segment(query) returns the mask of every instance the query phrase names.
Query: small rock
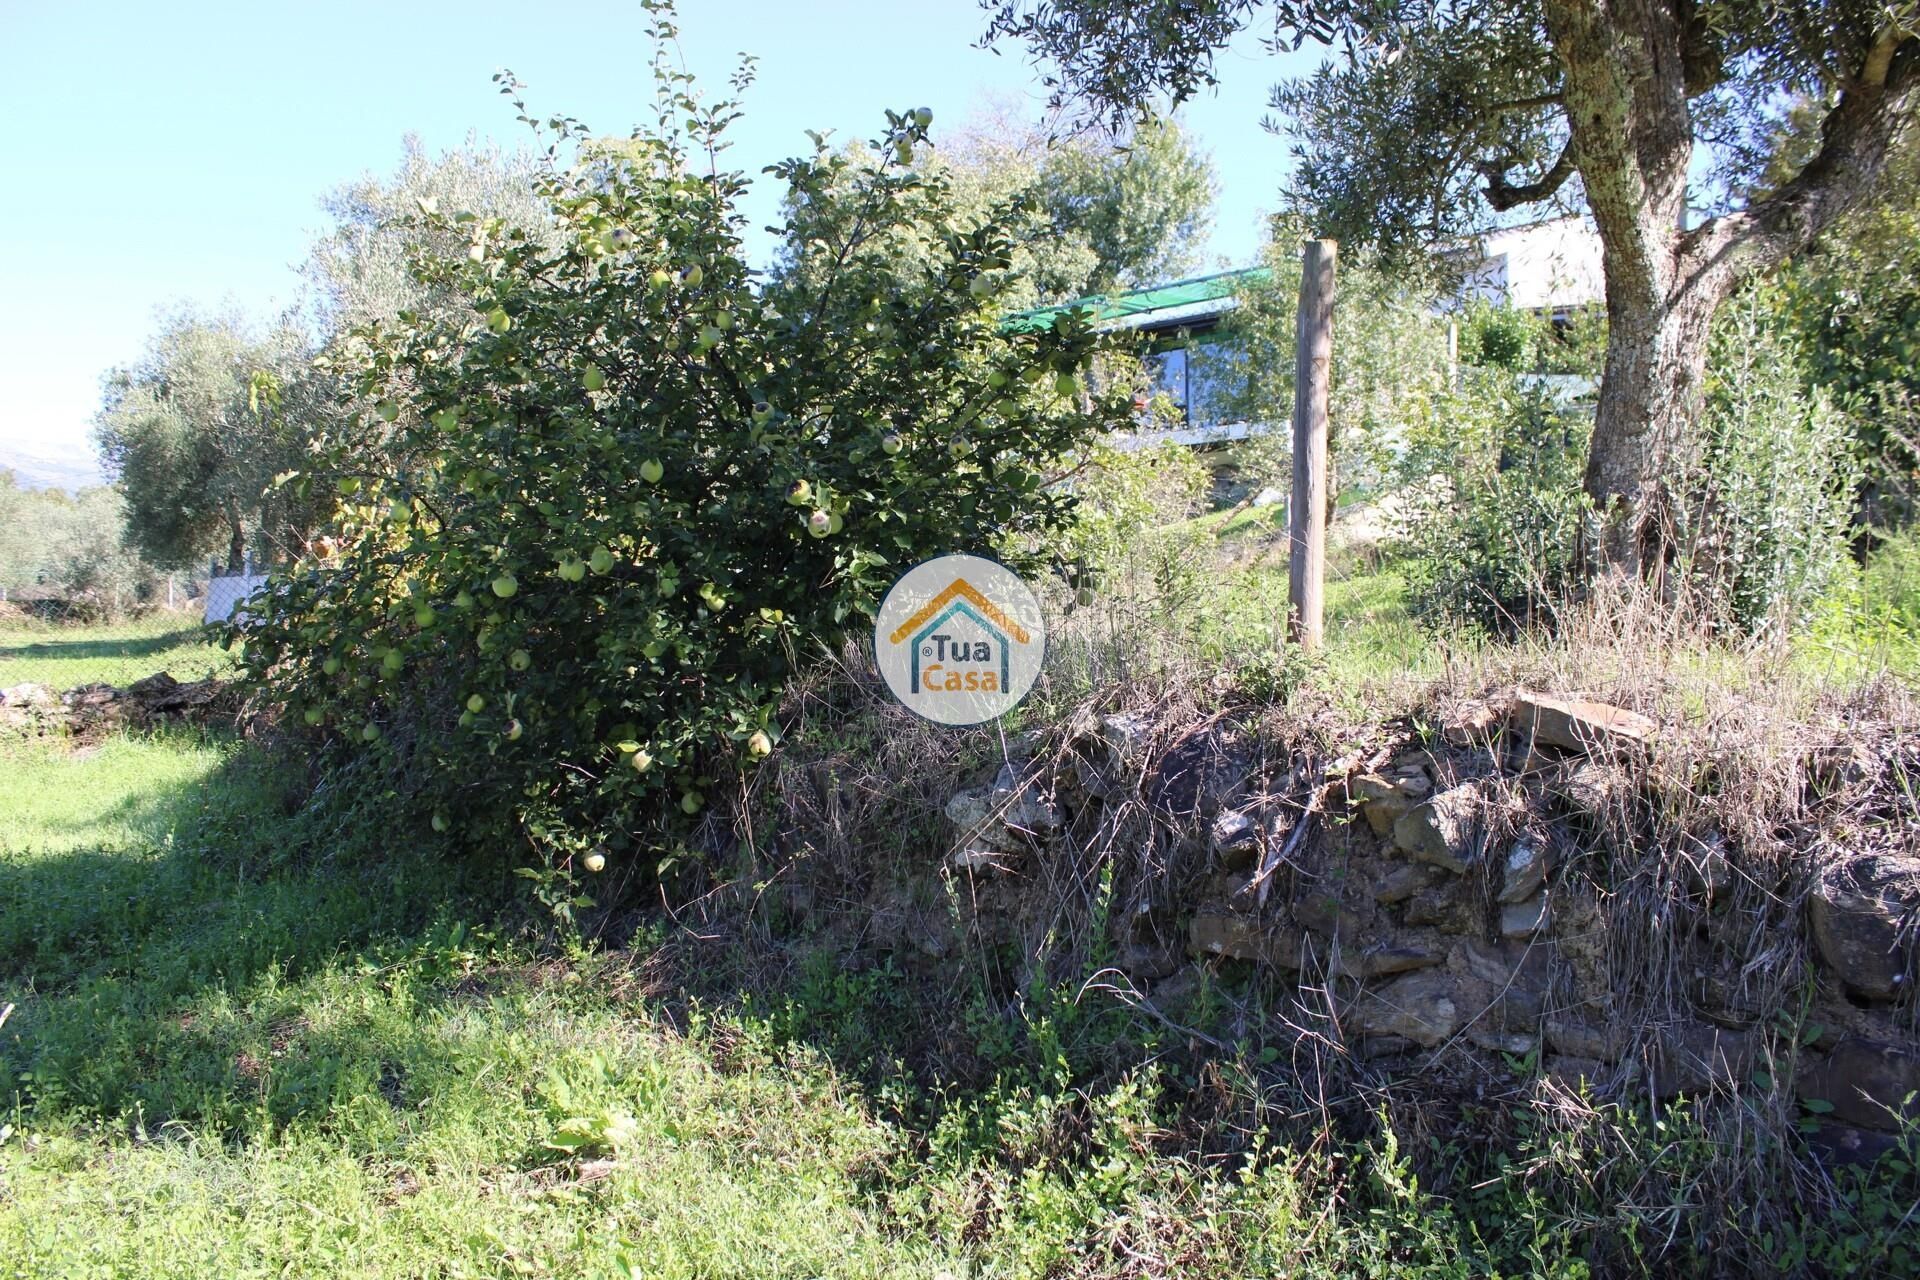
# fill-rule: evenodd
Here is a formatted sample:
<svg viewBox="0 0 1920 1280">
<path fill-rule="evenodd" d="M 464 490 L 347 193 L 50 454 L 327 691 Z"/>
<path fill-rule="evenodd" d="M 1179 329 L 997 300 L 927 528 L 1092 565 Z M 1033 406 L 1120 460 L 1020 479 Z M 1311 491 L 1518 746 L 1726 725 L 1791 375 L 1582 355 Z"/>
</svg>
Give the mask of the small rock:
<svg viewBox="0 0 1920 1280">
<path fill-rule="evenodd" d="M 1889 1000 L 1905 992 L 1911 983 L 1911 925 L 1902 926 L 1920 913 L 1920 859 L 1883 854 L 1854 856 L 1829 868 L 1818 878 L 1808 906 L 1814 939 L 1821 956 L 1851 991 L 1867 999 Z"/>
<path fill-rule="evenodd" d="M 1395 864 L 1374 887 L 1373 894 L 1376 901 L 1386 905 L 1403 901 L 1431 885 L 1436 874 L 1434 869 L 1424 864 Z"/>
<path fill-rule="evenodd" d="M 1470 868 L 1478 857 L 1477 826 L 1480 804 L 1479 791 L 1471 783 L 1442 793 L 1412 808 L 1395 823 L 1393 835 L 1395 844 L 1415 859 L 1460 874 Z"/>
<path fill-rule="evenodd" d="M 1481 746 L 1490 743 L 1500 730 L 1502 719 L 1501 714 L 1488 704 L 1480 701 L 1469 701 L 1461 705 L 1441 730 L 1443 740 L 1455 746 Z"/>
<path fill-rule="evenodd" d="M 1570 1054 L 1549 1054 L 1542 1063 L 1542 1074 L 1560 1088 L 1571 1094 L 1578 1094 L 1597 1085 L 1611 1070 L 1604 1061 Z"/>
<path fill-rule="evenodd" d="M 974 874 L 1009 874 L 1011 869 L 1009 852 L 1002 849 L 962 846 L 949 854 L 949 864 L 956 868 Z"/>
<path fill-rule="evenodd" d="M 1295 921 L 1310 931 L 1325 937 L 1341 936 L 1351 938 L 1358 932 L 1360 922 L 1355 913 L 1343 904 L 1337 894 L 1322 889 L 1305 893 L 1292 904 L 1292 915 Z"/>
<path fill-rule="evenodd" d="M 1557 1053 L 1577 1058 L 1604 1062 L 1617 1060 L 1620 1055 L 1605 1031 L 1586 1022 L 1570 1019 L 1550 1019 L 1545 1024 L 1545 1035 L 1547 1046 Z"/>
<path fill-rule="evenodd" d="M 1466 1033 L 1468 1041 L 1489 1052 L 1497 1052 L 1523 1057 L 1539 1048 L 1539 1038 L 1520 1032 L 1498 1031 L 1475 1024 Z"/>
<path fill-rule="evenodd" d="M 1602 747 L 1615 749 L 1644 743 L 1658 730 L 1658 723 L 1644 715 L 1603 702 L 1524 692 L 1518 694 L 1509 712 L 1508 722 L 1524 739 L 1573 751 L 1586 752 Z"/>
<path fill-rule="evenodd" d="M 1212 825 L 1211 836 L 1212 846 L 1221 866 L 1229 870 L 1243 870 L 1251 865 L 1260 848 L 1260 829 L 1253 817 L 1246 812 L 1231 810 L 1220 814 Z"/>
<path fill-rule="evenodd" d="M 1265 508 L 1283 504 L 1287 501 L 1287 496 L 1279 489 L 1270 486 L 1261 488 L 1251 500 L 1251 505 L 1256 508 Z"/>
<path fill-rule="evenodd" d="M 1215 956 L 1252 961 L 1290 970 L 1298 969 L 1300 964 L 1299 940 L 1283 931 L 1266 929 L 1257 919 L 1222 910 L 1203 908 L 1192 917 L 1189 926 L 1189 951 L 1198 956 Z"/>
<path fill-rule="evenodd" d="M 1336 976 L 1371 979 L 1433 967 L 1440 964 L 1445 958 L 1445 953 L 1437 947 L 1430 946 L 1379 944 L 1358 952 L 1342 949 L 1335 954 L 1330 970 Z"/>
<path fill-rule="evenodd" d="M 1136 943 L 1126 947 L 1118 957 L 1117 966 L 1132 978 L 1144 981 L 1153 981 L 1167 977 L 1180 967 L 1181 959 L 1173 948 Z"/>
<path fill-rule="evenodd" d="M 0 691 L 0 706 L 24 708 L 51 709 L 62 705 L 59 696 L 47 686 L 30 682 L 24 682 Z"/>
<path fill-rule="evenodd" d="M 1363 1037 L 1398 1036 L 1428 1049 L 1436 1046 L 1459 1030 L 1462 1019 L 1452 979 L 1443 971 L 1430 968 L 1402 975 L 1381 988 L 1362 996 L 1349 1015 L 1349 1028 Z"/>
<path fill-rule="evenodd" d="M 1728 858 L 1724 837 L 1715 831 L 1702 838 L 1687 836 L 1682 845 L 1681 854 L 1689 886 L 1693 892 L 1712 898 L 1724 892 L 1732 885 L 1734 873 Z"/>
<path fill-rule="evenodd" d="M 1550 858 L 1545 844 L 1529 840 L 1516 841 L 1506 858 L 1503 874 L 1502 886 L 1496 900 L 1502 904 L 1516 904 L 1527 900 L 1544 887 L 1550 868 Z"/>
<path fill-rule="evenodd" d="M 1466 933 L 1478 931 L 1482 926 L 1481 911 L 1474 894 L 1465 881 L 1451 881 L 1417 893 L 1408 901 L 1403 913 L 1406 924 L 1431 926 L 1447 933 Z"/>
<path fill-rule="evenodd" d="M 1347 785 L 1349 798 L 1359 807 L 1370 828 L 1376 835 L 1383 836 L 1390 834 L 1397 820 L 1429 793 L 1432 788 L 1423 772 L 1414 775 L 1389 777 L 1377 774 L 1364 774 L 1351 779 Z"/>
<path fill-rule="evenodd" d="M 1007 830 L 998 814 L 990 792 L 979 789 L 960 791 L 950 798 L 943 811 L 960 834 L 956 846 L 961 850 L 1013 852 L 1019 843 Z"/>
<path fill-rule="evenodd" d="M 1536 1032 L 1544 1012 L 1550 975 L 1548 956 L 1546 948 L 1487 941 L 1477 937 L 1458 940 L 1449 951 L 1445 962 L 1449 971 L 1463 980 L 1462 988 L 1482 993 L 1474 1008 L 1482 1013 L 1487 1025 L 1510 1030 Z"/>
<path fill-rule="evenodd" d="M 1547 928 L 1550 917 L 1547 896 L 1543 891 L 1523 902 L 1513 903 L 1502 906 L 1500 913 L 1500 935 L 1507 939 L 1522 939 L 1531 937 Z"/>
<path fill-rule="evenodd" d="M 1616 796 L 1620 794 L 1624 780 L 1618 771 L 1598 761 L 1583 759 L 1552 789 L 1570 812 L 1593 818 L 1603 818 L 1614 809 Z"/>
<path fill-rule="evenodd" d="M 1809 1151 L 1825 1165 L 1862 1167 L 1874 1165 L 1883 1157 L 1901 1146 L 1899 1140 L 1888 1134 L 1830 1122 L 1816 1122 L 1803 1135 Z"/>
<path fill-rule="evenodd" d="M 1063 815 L 1058 805 L 1041 790 L 1038 780 L 1025 780 L 1012 764 L 1004 764 L 997 775 L 988 799 L 1003 825 L 1009 829 L 1031 836 L 1042 837 L 1057 832 L 1063 826 Z"/>
<path fill-rule="evenodd" d="M 1696 1097 L 1716 1088 L 1733 1088 L 1747 1077 L 1746 1064 L 1755 1041 L 1752 1033 L 1692 1023 L 1662 1030 L 1651 1040 L 1654 1053 L 1652 1088 L 1654 1095 L 1662 1100 L 1680 1095 Z"/>
<path fill-rule="evenodd" d="M 1920 1087 L 1920 1057 L 1896 1046 L 1852 1036 L 1840 1042 L 1826 1059 L 1801 1072 L 1794 1087 L 1802 1100 L 1823 1100 L 1832 1106 L 1831 1116 L 1837 1121 L 1864 1128 L 1897 1132 L 1901 1123 L 1920 1116 Z"/>
</svg>

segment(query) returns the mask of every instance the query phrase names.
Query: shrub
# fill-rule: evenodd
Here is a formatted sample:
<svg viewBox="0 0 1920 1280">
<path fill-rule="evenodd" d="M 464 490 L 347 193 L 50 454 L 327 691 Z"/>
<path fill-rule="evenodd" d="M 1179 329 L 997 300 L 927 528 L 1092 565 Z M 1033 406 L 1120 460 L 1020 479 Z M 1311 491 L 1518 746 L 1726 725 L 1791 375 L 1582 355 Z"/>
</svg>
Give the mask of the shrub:
<svg viewBox="0 0 1920 1280">
<path fill-rule="evenodd" d="M 457 230 L 464 251 L 416 261 L 424 285 L 458 287 L 473 303 L 463 324 L 412 315 L 356 333 L 352 382 L 370 411 L 325 445 L 330 471 L 286 480 L 338 489 L 337 555 L 278 581 L 261 615 L 239 628 L 248 670 L 292 717 L 333 730 L 336 752 L 385 760 L 403 801 L 476 842 L 516 830 L 559 872 L 621 860 L 645 872 L 681 849 L 709 794 L 779 739 L 774 706 L 797 651 L 854 632 L 899 570 L 930 554 L 1047 533 L 1068 521 L 1073 499 L 1047 485 L 1052 463 L 1127 411 L 1123 397 L 1086 394 L 1078 378 L 1098 344 L 1074 315 L 1037 335 L 1003 336 L 992 311 L 1013 247 L 997 222 L 948 219 L 942 178 L 916 173 L 909 160 L 927 138 L 927 113 L 891 114 L 874 163 L 818 152 L 770 170 L 791 188 L 788 236 L 837 267 L 757 290 L 739 249 L 741 176 L 711 167 L 735 102 L 704 104 L 659 55 L 660 125 L 623 139 L 595 138 L 568 119 L 548 121 L 549 161 L 538 181 L 554 223 L 540 234 L 426 205 L 427 246 Z M 905 299 L 892 285 L 894 266 L 867 247 L 905 233 L 931 246 L 926 268 L 941 286 Z M 811 243 L 810 201 L 853 184 L 863 212 L 837 242 Z M 671 10 L 657 5 L 656 39 L 671 37 Z"/>
<path fill-rule="evenodd" d="M 1402 459 L 1403 485 L 1394 519 L 1400 548 L 1409 554 L 1408 579 L 1412 610 L 1432 623 L 1469 626 L 1502 635 L 1545 621 L 1573 583 L 1583 515 L 1588 508 L 1579 483 L 1589 425 L 1581 415 L 1557 410 L 1542 387 L 1522 388 L 1508 371 L 1496 370 L 1472 373 L 1468 386 L 1432 423 L 1414 434 Z"/>
<path fill-rule="evenodd" d="M 1710 613 L 1747 632 L 1799 623 L 1847 564 L 1846 531 L 1860 469 L 1848 422 L 1822 390 L 1809 388 L 1803 344 L 1793 331 L 1777 288 L 1752 287 L 1720 311 L 1711 340 L 1706 404 L 1698 452 L 1684 475 L 1684 523 L 1679 540 L 1692 594 Z"/>
</svg>

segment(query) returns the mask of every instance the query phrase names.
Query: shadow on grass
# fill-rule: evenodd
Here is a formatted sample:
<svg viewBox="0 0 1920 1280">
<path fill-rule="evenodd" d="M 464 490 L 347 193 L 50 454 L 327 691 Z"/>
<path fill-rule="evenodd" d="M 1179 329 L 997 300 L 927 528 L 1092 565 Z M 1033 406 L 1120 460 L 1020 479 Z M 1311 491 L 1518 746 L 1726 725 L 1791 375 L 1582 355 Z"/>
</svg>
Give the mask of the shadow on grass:
<svg viewBox="0 0 1920 1280">
<path fill-rule="evenodd" d="M 160 634 L 112 638 L 95 636 L 83 639 L 48 640 L 0 645 L 0 665 L 10 660 L 28 661 L 65 660 L 130 660 L 151 657 L 177 649 L 205 644 L 208 637 L 204 628 L 188 627 Z"/>
<path fill-rule="evenodd" d="M 286 1088 L 271 1089 L 268 1068 L 294 1028 L 306 1025 L 298 986 L 363 966 L 419 941 L 449 910 L 470 918 L 489 906 L 464 894 L 466 878 L 422 852 L 394 850 L 396 857 L 329 857 L 326 824 L 300 809 L 284 768 L 255 753 L 239 753 L 208 778 L 138 794 L 88 822 L 105 830 L 113 823 L 156 835 L 127 849 L 94 848 L 0 860 L 0 1004 L 17 1006 L 0 1035 L 0 1094 L 56 1114 L 109 1118 L 139 1116 L 148 1124 L 172 1118 L 229 1135 L 269 1120 L 320 1119 L 350 1091 L 287 1072 Z M 314 1059 L 337 1064 L 383 1060 L 380 1043 L 357 1033 Z"/>
</svg>

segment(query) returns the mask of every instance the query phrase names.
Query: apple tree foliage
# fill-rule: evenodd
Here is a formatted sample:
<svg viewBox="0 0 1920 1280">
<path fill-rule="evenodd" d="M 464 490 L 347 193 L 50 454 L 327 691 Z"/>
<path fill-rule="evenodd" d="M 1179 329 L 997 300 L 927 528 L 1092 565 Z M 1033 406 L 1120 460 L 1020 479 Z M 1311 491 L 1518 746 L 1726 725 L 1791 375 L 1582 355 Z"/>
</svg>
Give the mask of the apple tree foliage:
<svg viewBox="0 0 1920 1280">
<path fill-rule="evenodd" d="M 1002 334 L 996 301 L 1016 246 L 1001 228 L 1019 209 L 959 227 L 943 212 L 942 179 L 911 163 L 928 141 L 926 111 L 893 112 L 867 163 L 824 152 L 771 167 L 796 207 L 852 183 L 858 214 L 817 246 L 838 268 L 760 285 L 742 258 L 741 176 L 716 163 L 735 101 L 703 102 L 684 74 L 657 57 L 658 123 L 616 140 L 592 135 L 571 119 L 530 120 L 509 77 L 504 88 L 548 144 L 538 183 L 552 222 L 535 231 L 425 203 L 419 245 L 460 244 L 457 253 L 423 252 L 413 265 L 425 286 L 458 289 L 472 305 L 457 321 L 406 312 L 337 346 L 353 363 L 353 403 L 369 406 L 317 445 L 313 465 L 282 483 L 338 495 L 331 555 L 285 576 L 237 631 L 247 670 L 295 727 L 305 723 L 354 761 L 376 760 L 418 812 L 476 846 L 515 832 L 552 865 L 652 867 L 681 848 L 712 796 L 778 741 L 777 700 L 795 660 L 862 629 L 893 577 L 927 556 L 1043 538 L 1071 520 L 1072 498 L 1050 484 L 1063 458 L 1127 414 L 1124 395 L 1089 390 L 1082 378 L 1101 342 L 1076 315 L 1039 334 Z M 931 288 L 900 292 L 892 263 L 867 247 L 905 237 L 922 244 Z M 821 230 L 801 217 L 789 235 Z"/>
</svg>

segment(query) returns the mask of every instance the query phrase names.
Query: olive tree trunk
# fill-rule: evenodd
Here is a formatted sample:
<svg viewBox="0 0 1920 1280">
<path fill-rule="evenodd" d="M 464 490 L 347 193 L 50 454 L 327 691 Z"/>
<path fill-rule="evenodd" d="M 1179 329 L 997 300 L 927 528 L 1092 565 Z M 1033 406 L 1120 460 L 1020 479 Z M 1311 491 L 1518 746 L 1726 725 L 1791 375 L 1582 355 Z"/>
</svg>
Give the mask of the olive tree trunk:
<svg viewBox="0 0 1920 1280">
<path fill-rule="evenodd" d="M 1800 173 L 1769 196 L 1746 207 L 1687 228 L 1687 175 L 1694 144 L 1693 100 L 1719 80 L 1720 67 L 1696 5 L 1681 0 L 1543 0 L 1544 16 L 1563 75 L 1560 97 L 1568 127 L 1567 162 L 1556 174 L 1579 173 L 1602 246 L 1610 336 L 1584 483 L 1601 521 L 1588 547 L 1589 569 L 1641 577 L 1657 574 L 1669 555 L 1673 471 L 1700 415 L 1708 333 L 1716 308 L 1741 283 L 1778 265 L 1868 192 L 1877 180 L 1893 141 L 1912 118 L 1920 55 L 1905 28 L 1889 23 L 1841 89 L 1823 124 L 1821 147 Z M 1540 193 L 1502 184 L 1493 192 L 1500 207 Z"/>
</svg>

